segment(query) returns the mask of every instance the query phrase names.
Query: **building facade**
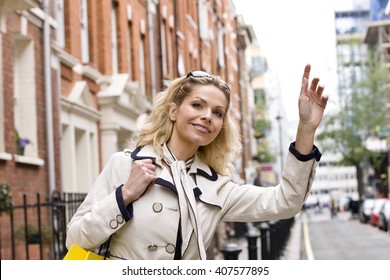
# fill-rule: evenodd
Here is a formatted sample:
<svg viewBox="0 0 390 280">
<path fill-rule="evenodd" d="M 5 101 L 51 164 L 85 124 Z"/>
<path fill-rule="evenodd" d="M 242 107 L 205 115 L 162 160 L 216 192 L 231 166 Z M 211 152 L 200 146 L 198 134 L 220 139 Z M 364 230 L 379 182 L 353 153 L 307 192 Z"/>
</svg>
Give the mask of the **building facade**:
<svg viewBox="0 0 390 280">
<path fill-rule="evenodd" d="M 388 0 L 375 0 L 371 2 L 371 8 L 370 21 L 368 24 L 365 35 L 364 40 L 370 50 L 372 50 L 383 64 L 387 74 L 386 80 L 381 89 L 385 95 L 385 100 L 384 105 L 386 109 L 386 114 L 385 118 L 387 126 L 381 129 L 381 133 L 375 138 L 375 145 L 373 148 L 380 152 L 383 160 L 379 171 L 380 175 L 380 178 L 383 182 L 379 188 L 381 193 L 390 194 L 390 111 L 390 50 L 390 4 Z"/>
<path fill-rule="evenodd" d="M 366 64 L 367 48 L 362 39 L 365 29 L 367 25 L 370 11 L 369 6 L 369 1 L 365 0 L 354 0 L 349 2 L 341 1 L 336 3 L 334 9 L 335 30 L 336 36 L 337 82 L 337 97 L 339 108 L 343 108 L 347 105 L 353 106 L 353 102 L 349 102 L 358 90 L 358 81 L 361 80 L 364 74 L 364 65 Z M 316 172 L 316 177 L 308 200 L 307 205 L 315 205 L 318 201 L 323 205 L 328 205 L 331 199 L 337 202 L 344 197 L 349 197 L 355 199 L 358 192 L 358 171 L 355 166 L 339 166 L 343 157 L 341 153 L 337 152 L 332 154 L 324 153 Z M 343 123 L 343 119 L 339 118 L 336 127 L 349 127 L 350 123 Z M 367 171 L 366 166 L 363 170 Z M 367 178 L 366 173 L 364 178 Z"/>
<path fill-rule="evenodd" d="M 185 74 L 191 70 L 198 69 L 219 75 L 232 87 L 232 112 L 238 123 L 242 123 L 242 101 L 245 93 L 239 83 L 240 79 L 250 74 L 239 65 L 239 52 L 245 53 L 246 45 L 239 42 L 238 30 L 247 29 L 243 22 L 238 21 L 232 0 L 104 0 L 100 1 L 88 0 L 22 0 L 18 1 L 0 0 L 0 127 L 0 181 L 7 183 L 10 187 L 15 205 L 20 204 L 24 193 L 28 193 L 28 200 L 34 199 L 36 193 L 41 194 L 43 202 L 50 202 L 53 193 L 86 193 L 89 189 L 112 153 L 124 149 L 136 137 L 145 116 L 151 109 L 154 96 L 165 88 L 169 81 Z M 234 162 L 240 177 L 244 174 L 244 163 L 241 157 Z M 50 213 L 46 212 L 43 223 L 50 224 Z"/>
</svg>

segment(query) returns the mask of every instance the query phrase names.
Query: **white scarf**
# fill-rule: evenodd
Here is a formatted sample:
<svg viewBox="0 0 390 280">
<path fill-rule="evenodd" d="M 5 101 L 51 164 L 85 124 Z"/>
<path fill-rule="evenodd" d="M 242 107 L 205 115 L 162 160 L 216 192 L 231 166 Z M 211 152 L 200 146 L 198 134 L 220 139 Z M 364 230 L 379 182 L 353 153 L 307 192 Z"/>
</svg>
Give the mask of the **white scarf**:
<svg viewBox="0 0 390 280">
<path fill-rule="evenodd" d="M 194 230 L 201 260 L 206 260 L 206 251 L 204 245 L 203 238 L 200 225 L 197 217 L 196 204 L 194 193 L 195 184 L 192 178 L 188 175 L 187 170 L 191 165 L 194 160 L 194 156 L 185 162 L 177 159 L 168 148 L 165 143 L 163 146 L 164 157 L 164 161 L 170 166 L 175 186 L 176 186 L 178 197 L 180 213 L 181 224 L 182 246 L 181 251 L 183 256 L 188 247 L 193 232 Z"/>
</svg>

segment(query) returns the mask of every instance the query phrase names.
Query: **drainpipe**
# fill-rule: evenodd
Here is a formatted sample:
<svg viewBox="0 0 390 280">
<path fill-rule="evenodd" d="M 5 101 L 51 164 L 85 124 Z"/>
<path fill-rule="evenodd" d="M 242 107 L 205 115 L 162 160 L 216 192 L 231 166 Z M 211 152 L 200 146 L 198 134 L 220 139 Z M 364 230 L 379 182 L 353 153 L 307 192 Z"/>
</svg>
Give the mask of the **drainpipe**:
<svg viewBox="0 0 390 280">
<path fill-rule="evenodd" d="M 49 194 L 52 194 L 55 189 L 55 177 L 54 144 L 53 121 L 52 87 L 51 78 L 51 72 L 50 59 L 51 55 L 50 36 L 49 12 L 48 5 L 48 0 L 43 0 L 43 9 L 45 14 L 44 21 L 43 30 L 44 34 L 43 39 L 44 69 L 45 96 L 46 104 L 45 108 L 46 114 L 46 129 L 47 151 L 47 158 L 49 190 Z"/>
<path fill-rule="evenodd" d="M 174 6 L 174 20 L 175 24 L 174 25 L 175 42 L 176 56 L 174 59 L 174 72 L 177 72 L 173 75 L 177 77 L 179 72 L 178 67 L 179 58 L 178 41 L 178 36 L 177 32 L 178 28 L 178 17 L 177 4 L 178 6 L 177 0 L 174 0 L 173 4 Z"/>
</svg>

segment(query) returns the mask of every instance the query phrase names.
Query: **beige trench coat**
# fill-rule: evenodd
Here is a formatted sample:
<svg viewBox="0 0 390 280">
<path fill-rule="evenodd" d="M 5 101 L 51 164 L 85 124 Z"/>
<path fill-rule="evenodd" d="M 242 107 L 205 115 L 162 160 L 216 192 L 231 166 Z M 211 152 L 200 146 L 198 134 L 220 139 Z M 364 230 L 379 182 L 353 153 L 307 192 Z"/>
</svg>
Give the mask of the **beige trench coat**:
<svg viewBox="0 0 390 280">
<path fill-rule="evenodd" d="M 120 152 L 113 154 L 94 184 L 86 198 L 68 225 L 66 244 L 68 248 L 75 243 L 88 250 L 95 249 L 112 235 L 110 246 L 111 258 L 136 259 L 173 259 L 179 224 L 179 209 L 176 191 L 170 173 L 161 163 L 152 147 L 147 146 L 132 152 Z M 189 171 L 192 175 L 198 188 L 194 190 L 197 203 L 197 210 L 204 241 L 207 248 L 220 221 L 247 222 L 289 218 L 299 212 L 309 192 L 314 178 L 318 157 L 303 161 L 299 160 L 289 151 L 280 185 L 265 188 L 252 185 L 239 185 L 233 182 L 230 177 L 219 175 L 196 157 Z M 151 158 L 155 160 L 158 177 L 154 185 L 149 187 L 142 196 L 127 207 L 121 204 L 120 186 L 125 182 L 130 172 L 133 160 Z M 200 259 L 193 233 L 189 247 L 184 251 L 183 259 Z"/>
</svg>

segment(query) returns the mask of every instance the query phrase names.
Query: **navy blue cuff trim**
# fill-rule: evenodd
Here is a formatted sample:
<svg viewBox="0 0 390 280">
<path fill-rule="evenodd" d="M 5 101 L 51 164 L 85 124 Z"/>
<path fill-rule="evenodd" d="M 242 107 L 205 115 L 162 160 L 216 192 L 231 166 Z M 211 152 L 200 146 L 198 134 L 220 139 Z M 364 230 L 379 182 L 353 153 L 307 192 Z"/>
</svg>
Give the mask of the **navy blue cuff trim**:
<svg viewBox="0 0 390 280">
<path fill-rule="evenodd" d="M 120 210 L 122 215 L 126 222 L 130 220 L 133 216 L 133 206 L 131 202 L 127 207 L 126 207 L 122 194 L 122 190 L 123 184 L 116 189 L 116 199 Z"/>
<path fill-rule="evenodd" d="M 294 142 L 290 144 L 289 151 L 300 161 L 301 161 L 305 162 L 313 159 L 314 157 L 318 163 L 319 160 L 320 161 L 322 155 L 318 148 L 314 144 L 312 151 L 308 154 L 304 155 L 299 152 L 295 147 L 295 142 Z"/>
</svg>

